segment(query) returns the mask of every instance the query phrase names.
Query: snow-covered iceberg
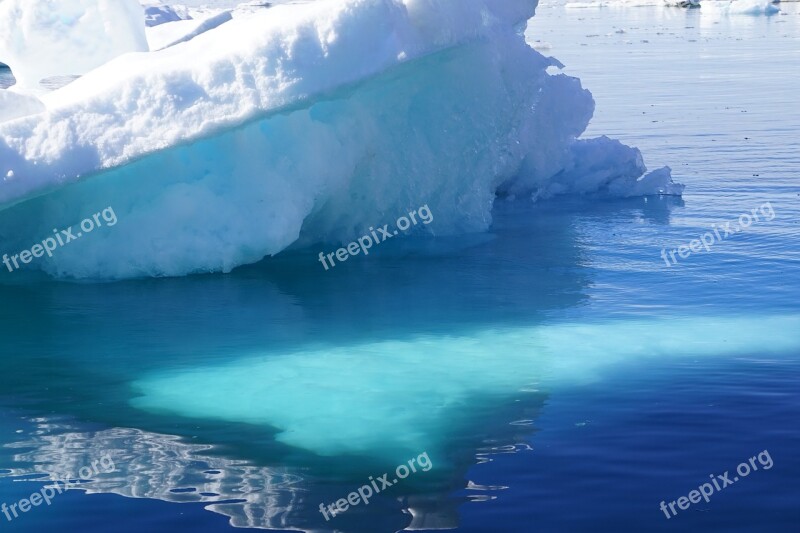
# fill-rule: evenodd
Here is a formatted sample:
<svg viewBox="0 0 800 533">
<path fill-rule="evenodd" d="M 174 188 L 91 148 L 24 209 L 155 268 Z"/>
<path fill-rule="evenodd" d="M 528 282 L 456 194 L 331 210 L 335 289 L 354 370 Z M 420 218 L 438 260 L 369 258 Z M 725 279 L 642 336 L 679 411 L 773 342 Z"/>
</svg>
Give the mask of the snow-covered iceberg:
<svg viewBox="0 0 800 533">
<path fill-rule="evenodd" d="M 32 263 L 51 275 L 84 278 L 118 278 L 226 271 L 304 243 L 347 241 L 426 203 L 435 214 L 435 222 L 423 229 L 437 234 L 482 231 L 488 227 L 496 194 L 548 196 L 555 194 L 606 191 L 617 196 L 681 192 L 664 168 L 640 180 L 646 170 L 639 151 L 606 138 L 576 141 L 593 115 L 594 101 L 576 78 L 547 73 L 560 63 L 533 50 L 523 37 L 526 21 L 534 14 L 535 0 L 321 0 L 310 3 L 286 4 L 238 17 L 180 44 L 156 52 L 128 54 L 108 62 L 65 87 L 42 96 L 46 112 L 0 123 L 0 176 L 10 176 L 0 183 L 0 244 L 12 254 L 111 205 L 120 222 Z"/>
</svg>

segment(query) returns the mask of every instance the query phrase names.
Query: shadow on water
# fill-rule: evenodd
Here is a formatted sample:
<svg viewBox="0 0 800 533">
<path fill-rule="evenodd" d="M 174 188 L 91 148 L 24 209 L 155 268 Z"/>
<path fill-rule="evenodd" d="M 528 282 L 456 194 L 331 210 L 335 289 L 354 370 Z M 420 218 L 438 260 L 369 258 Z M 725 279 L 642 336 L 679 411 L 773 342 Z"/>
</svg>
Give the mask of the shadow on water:
<svg viewBox="0 0 800 533">
<path fill-rule="evenodd" d="M 587 305 L 586 289 L 592 282 L 587 256 L 575 231 L 576 217 L 646 218 L 653 224 L 667 224 L 674 199 L 593 202 L 587 199 L 564 199 L 532 205 L 526 202 L 498 202 L 493 229 L 487 234 L 435 240 L 403 239 L 381 245 L 368 257 L 355 257 L 327 272 L 317 260 L 319 250 L 290 252 L 235 271 L 231 274 L 99 284 L 35 282 L 3 275 L 0 284 L 0 333 L 5 357 L 0 358 L 0 402 L 7 412 L 24 419 L 25 435 L 14 435 L 0 456 L 15 476 L 39 472 L 50 476 L 73 471 L 93 459 L 110 453 L 118 469 L 84 486 L 85 490 L 178 502 L 203 502 L 241 527 L 316 529 L 328 527 L 318 510 L 319 502 L 333 502 L 402 462 L 403 456 L 385 457 L 372 453 L 320 454 L 275 440 L 276 427 L 145 411 L 131 407 L 135 381 L 154 373 L 209 368 L 250 355 L 303 357 L 302 351 L 326 352 L 337 348 L 431 336 L 455 337 L 493 328 L 539 325 L 566 309 Z M 430 405 L 446 414 L 443 425 L 421 429 L 435 434 L 441 442 L 429 450 L 434 469 L 413 475 L 368 506 L 357 506 L 335 520 L 337 530 L 392 531 L 408 526 L 445 529 L 457 525 L 459 500 L 447 496 L 465 486 L 464 475 L 480 456 L 524 451 L 548 393 L 535 388 L 538 376 L 530 375 L 528 389 L 488 390 L 452 400 L 452 405 Z M 413 388 L 387 399 L 398 413 L 421 400 Z M 346 395 L 349 379 L 333 377 L 324 386 Z M 382 379 L 402 379 L 388 358 Z M 505 353 L 486 353 L 498 366 L 503 364 Z M 344 412 L 335 424 L 356 424 Z M 254 401 L 243 397 L 231 399 L 234 403 Z"/>
</svg>

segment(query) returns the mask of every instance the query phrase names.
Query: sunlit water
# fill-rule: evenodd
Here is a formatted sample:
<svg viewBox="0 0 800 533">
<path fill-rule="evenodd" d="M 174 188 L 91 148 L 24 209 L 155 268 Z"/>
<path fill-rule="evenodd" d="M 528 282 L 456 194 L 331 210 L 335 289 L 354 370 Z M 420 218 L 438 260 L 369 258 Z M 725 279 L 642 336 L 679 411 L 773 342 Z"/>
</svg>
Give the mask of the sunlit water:
<svg viewBox="0 0 800 533">
<path fill-rule="evenodd" d="M 800 186 L 800 110 L 793 73 L 800 72 L 800 9 L 784 3 L 786 15 L 721 17 L 695 10 L 651 8 L 568 9 L 543 5 L 529 31 L 595 94 L 598 109 L 589 135 L 608 134 L 641 148 L 651 168 L 668 163 L 687 188 L 685 197 L 612 201 L 568 197 L 532 205 L 522 201 L 498 203 L 491 233 L 444 240 L 396 240 L 326 272 L 317 260 L 318 250 L 289 254 L 225 275 L 103 284 L 35 283 L 13 274 L 0 276 L 0 443 L 0 502 L 15 503 L 54 479 L 109 454 L 117 467 L 6 524 L 27 532 L 56 527 L 90 531 L 224 531 L 232 526 L 296 530 L 384 531 L 455 528 L 466 531 L 641 531 L 667 530 L 794 531 L 799 518 L 800 379 Z M 357 505 L 326 524 L 318 505 L 333 502 L 423 452 L 431 458 L 432 468 L 411 475 L 366 505 Z M 669 520 L 658 508 L 766 449 L 775 466 L 756 472 Z M 748 228 L 668 266 L 662 255 L 754 210 L 761 217 Z"/>
</svg>

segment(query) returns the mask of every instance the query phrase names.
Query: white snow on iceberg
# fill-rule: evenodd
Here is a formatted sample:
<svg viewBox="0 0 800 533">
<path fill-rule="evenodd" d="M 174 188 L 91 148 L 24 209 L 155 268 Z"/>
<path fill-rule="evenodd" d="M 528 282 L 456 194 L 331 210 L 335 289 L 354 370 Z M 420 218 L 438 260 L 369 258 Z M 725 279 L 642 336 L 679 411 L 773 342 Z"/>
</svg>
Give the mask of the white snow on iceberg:
<svg viewBox="0 0 800 533">
<path fill-rule="evenodd" d="M 604 138 L 575 142 L 591 118 L 595 103 L 577 79 L 546 72 L 559 63 L 536 52 L 524 41 L 523 30 L 537 3 L 533 0 L 323 0 L 256 10 L 163 51 L 120 56 L 64 87 L 41 97 L 48 111 L 0 124 L 0 176 L 12 172 L 14 179 L 0 182 L 0 241 L 11 254 L 110 205 L 119 216 L 119 224 L 34 263 L 55 277 L 118 278 L 229 270 L 302 243 L 348 241 L 375 225 L 427 203 L 437 217 L 426 229 L 437 234 L 482 231 L 488 227 L 496 194 L 547 196 L 554 194 L 603 191 L 620 196 L 680 192 L 665 168 L 642 180 L 645 168 L 638 150 Z"/>
<path fill-rule="evenodd" d="M 159 50 L 188 41 L 201 34 L 216 28 L 222 24 L 231 20 L 232 16 L 230 11 L 223 11 L 223 12 L 201 19 L 188 19 L 164 23 L 147 28 L 147 37 L 149 44 L 151 50 Z"/>
<path fill-rule="evenodd" d="M 44 112 L 45 108 L 42 102 L 33 95 L 21 94 L 12 91 L 0 89 L 0 122 L 7 121 L 17 118 Z"/>
<path fill-rule="evenodd" d="M 144 29 L 144 18 L 142 8 L 137 0 L 0 0 L 0 61 L 10 66 L 17 81 L 16 89 L 37 90 L 41 80 L 51 77 L 81 75 L 125 53 L 148 50 Z"/>
</svg>

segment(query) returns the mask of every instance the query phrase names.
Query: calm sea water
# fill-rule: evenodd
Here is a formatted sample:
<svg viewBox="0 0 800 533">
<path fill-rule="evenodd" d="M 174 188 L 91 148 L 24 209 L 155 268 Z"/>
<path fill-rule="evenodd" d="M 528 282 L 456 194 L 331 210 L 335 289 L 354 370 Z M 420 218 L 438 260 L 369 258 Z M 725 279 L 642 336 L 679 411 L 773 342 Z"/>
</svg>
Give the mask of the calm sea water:
<svg viewBox="0 0 800 533">
<path fill-rule="evenodd" d="M 405 529 L 480 531 L 795 531 L 800 520 L 800 429 L 800 217 L 800 112 L 792 73 L 800 72 L 800 8 L 784 3 L 786 15 L 717 17 L 694 10 L 647 8 L 568 9 L 542 5 L 528 35 L 594 92 L 598 109 L 588 135 L 608 134 L 641 148 L 651 168 L 668 163 L 687 188 L 684 197 L 612 201 L 568 197 L 542 203 L 502 202 L 489 235 L 423 242 L 400 241 L 325 273 L 312 253 L 293 253 L 224 275 L 95 285 L 56 282 L 31 284 L 6 276 L 0 283 L 0 502 L 11 506 L 65 474 L 77 479 L 81 468 L 108 456 L 115 465 L 9 522 L 1 513 L 0 523 L 24 532 L 66 527 L 78 531 L 226 531 L 238 528 L 387 532 Z M 396 480 L 396 466 L 426 453 L 430 465 L 327 523 L 319 510 L 385 474 Z M 669 519 L 659 509 L 721 474 L 766 451 L 771 462 L 712 495 Z M 761 218 L 748 228 L 668 266 L 660 255 L 756 209 Z"/>
</svg>

